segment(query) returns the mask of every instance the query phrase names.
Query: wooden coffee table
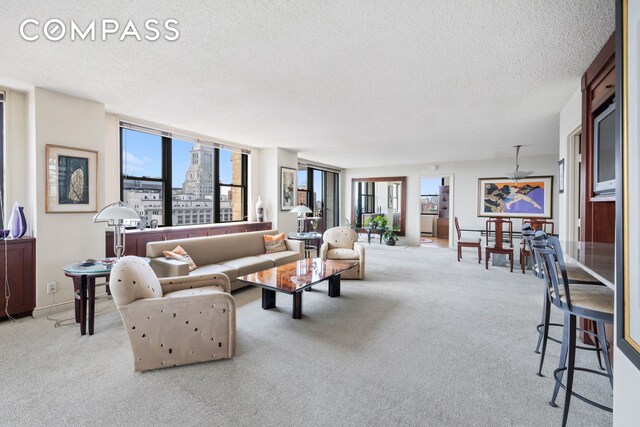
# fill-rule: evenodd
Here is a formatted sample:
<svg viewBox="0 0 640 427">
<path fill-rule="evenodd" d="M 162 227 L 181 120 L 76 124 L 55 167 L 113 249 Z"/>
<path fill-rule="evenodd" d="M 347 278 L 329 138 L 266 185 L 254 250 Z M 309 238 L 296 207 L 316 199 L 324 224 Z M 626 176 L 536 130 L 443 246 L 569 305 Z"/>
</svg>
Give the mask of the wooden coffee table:
<svg viewBox="0 0 640 427">
<path fill-rule="evenodd" d="M 319 258 L 309 258 L 239 277 L 237 278 L 242 282 L 262 288 L 262 309 L 276 308 L 276 292 L 280 292 L 293 295 L 293 318 L 299 320 L 302 316 L 302 297 L 303 291 L 320 282 L 328 279 L 328 297 L 340 297 L 340 274 L 356 266 L 357 262 L 334 260 L 323 260 Z"/>
</svg>

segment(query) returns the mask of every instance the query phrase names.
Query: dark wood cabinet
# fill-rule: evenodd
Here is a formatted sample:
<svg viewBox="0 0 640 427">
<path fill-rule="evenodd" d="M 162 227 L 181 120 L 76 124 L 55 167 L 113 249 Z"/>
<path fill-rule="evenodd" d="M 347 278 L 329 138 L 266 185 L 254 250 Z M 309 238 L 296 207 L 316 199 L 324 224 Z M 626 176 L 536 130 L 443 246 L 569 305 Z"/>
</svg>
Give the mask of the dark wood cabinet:
<svg viewBox="0 0 640 427">
<path fill-rule="evenodd" d="M 594 120 L 600 113 L 610 105 L 616 95 L 615 64 L 615 39 L 612 35 L 582 77 L 582 126 L 581 153 L 582 157 L 580 174 L 581 202 L 581 233 L 580 240 L 587 242 L 615 243 L 615 198 L 613 194 L 599 195 L 594 189 L 594 163 L 596 154 L 594 148 Z"/>
<path fill-rule="evenodd" d="M 35 239 L 31 238 L 14 239 L 0 240 L 0 319 L 6 318 L 5 306 L 6 302 L 5 296 L 5 292 L 8 282 L 10 293 L 8 308 L 8 314 L 14 317 L 18 317 L 31 315 L 36 304 L 35 289 Z M 5 266 L 8 265 L 7 276 L 5 281 Z"/>
<path fill-rule="evenodd" d="M 185 226 L 163 227 L 154 229 L 136 230 L 126 230 L 125 247 L 124 255 L 146 256 L 146 246 L 148 242 L 189 238 L 210 236 L 255 231 L 262 231 L 271 230 L 272 226 L 272 222 L 238 222 L 236 223 L 225 223 L 189 226 Z M 107 231 L 105 253 L 107 257 L 111 257 L 115 256 L 113 249 L 113 231 Z"/>
</svg>

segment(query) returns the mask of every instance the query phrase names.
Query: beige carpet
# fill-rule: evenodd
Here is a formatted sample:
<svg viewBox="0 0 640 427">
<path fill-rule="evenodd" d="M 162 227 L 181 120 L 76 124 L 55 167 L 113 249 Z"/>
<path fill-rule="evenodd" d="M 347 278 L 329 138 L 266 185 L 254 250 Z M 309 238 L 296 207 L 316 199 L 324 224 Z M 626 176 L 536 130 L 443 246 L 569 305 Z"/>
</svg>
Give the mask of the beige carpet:
<svg viewBox="0 0 640 427">
<path fill-rule="evenodd" d="M 43 318 L 0 323 L 0 379 L 3 393 L 0 397 L 0 425 L 265 425 L 318 426 L 322 425 L 521 426 L 558 426 L 562 412 L 547 405 L 554 384 L 550 377 L 560 346 L 551 343 L 544 378 L 535 376 L 538 358 L 533 352 L 542 298 L 542 283 L 532 276 L 492 266 L 487 272 L 470 253 L 458 264 L 455 253 L 446 249 L 394 247 L 367 245 L 367 281 L 343 281 L 341 298 L 328 298 L 325 283 L 303 296 L 303 320 L 291 319 L 292 298 L 278 293 L 277 310 L 261 310 L 259 289 L 249 289 L 235 293 L 238 305 L 238 351 L 235 359 L 134 374 L 129 346 L 116 309 L 112 304 L 96 316 L 96 334 L 81 337 L 76 326 L 54 328 L 52 322 Z M 611 425 L 612 415 L 573 399 L 569 425 Z M 611 405 L 611 390 L 606 379 L 577 373 L 576 389 Z M 590 367 L 596 366 L 594 354 L 579 352 L 578 361 Z M 56 318 L 71 317 L 69 312 L 52 316 Z M 104 299 L 98 303 L 98 309 L 110 303 Z"/>
</svg>

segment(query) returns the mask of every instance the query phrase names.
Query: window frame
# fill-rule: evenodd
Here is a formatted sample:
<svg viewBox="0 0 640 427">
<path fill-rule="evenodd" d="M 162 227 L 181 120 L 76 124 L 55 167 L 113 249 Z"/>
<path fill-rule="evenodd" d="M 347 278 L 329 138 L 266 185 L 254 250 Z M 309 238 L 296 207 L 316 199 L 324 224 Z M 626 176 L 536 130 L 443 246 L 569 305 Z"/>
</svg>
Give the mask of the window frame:
<svg viewBox="0 0 640 427">
<path fill-rule="evenodd" d="M 219 168 L 220 150 L 225 148 L 220 148 L 214 145 L 214 183 L 212 191 L 213 203 L 211 222 L 198 224 L 183 224 L 187 214 L 183 214 L 183 220 L 181 225 L 177 219 L 177 224 L 173 224 L 172 161 L 172 144 L 174 138 L 188 143 L 178 135 L 167 136 L 166 132 L 157 131 L 161 138 L 162 144 L 161 177 L 157 178 L 129 175 L 124 175 L 123 142 L 124 130 L 130 130 L 136 132 L 145 133 L 144 130 L 126 127 L 121 122 L 119 135 L 120 141 L 120 200 L 124 200 L 124 181 L 131 180 L 153 182 L 160 182 L 162 186 L 161 196 L 163 200 L 162 207 L 163 224 L 159 227 L 169 227 L 174 226 L 185 227 L 208 224 L 242 222 L 247 220 L 248 216 L 248 154 L 242 151 L 238 151 L 241 155 L 241 174 L 242 184 L 225 184 L 219 182 Z M 221 219 L 220 202 L 220 189 L 222 187 L 237 187 L 242 188 L 242 220 L 225 220 Z"/>
</svg>

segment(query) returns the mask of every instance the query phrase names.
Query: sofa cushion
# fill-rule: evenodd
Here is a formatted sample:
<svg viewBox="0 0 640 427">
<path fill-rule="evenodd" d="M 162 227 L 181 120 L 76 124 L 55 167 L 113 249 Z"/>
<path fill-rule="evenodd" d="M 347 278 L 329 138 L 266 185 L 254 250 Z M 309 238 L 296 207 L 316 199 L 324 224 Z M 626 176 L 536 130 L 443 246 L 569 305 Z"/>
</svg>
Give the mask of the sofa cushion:
<svg viewBox="0 0 640 427">
<path fill-rule="evenodd" d="M 205 286 L 193 288 L 186 289 L 165 293 L 164 296 L 166 298 L 177 298 L 190 296 L 203 295 L 218 293 L 224 293 L 224 289 L 222 287 L 215 285 Z"/>
<path fill-rule="evenodd" d="M 293 262 L 302 259 L 300 252 L 294 251 L 282 251 L 284 252 L 273 253 L 261 255 L 259 256 L 269 259 L 275 263 L 275 266 L 278 266 Z"/>
<path fill-rule="evenodd" d="M 208 265 L 200 266 L 197 271 L 192 274 L 197 275 L 215 274 L 222 273 L 227 275 L 230 281 L 234 281 L 238 276 L 238 269 L 233 267 L 224 265 L 216 264 L 210 264 Z"/>
<path fill-rule="evenodd" d="M 168 259 L 173 259 L 184 262 L 189 264 L 189 272 L 196 270 L 197 266 L 189 254 L 179 245 L 171 251 L 163 251 L 163 253 Z"/>
<path fill-rule="evenodd" d="M 283 232 L 279 234 L 273 236 L 264 234 L 263 239 L 264 237 L 265 252 L 268 254 L 286 251 L 287 249 L 285 242 L 285 236 Z"/>
<path fill-rule="evenodd" d="M 245 232 L 222 235 L 190 238 L 162 241 L 147 242 L 146 253 L 148 258 L 163 257 L 163 251 L 170 251 L 178 245 L 182 246 L 190 255 L 195 263 L 199 266 L 211 264 L 221 264 L 228 260 L 232 260 L 247 256 L 257 256 L 265 253 L 265 249 L 263 235 L 268 234 L 268 235 L 279 234 L 274 230 L 267 231 Z"/>
<path fill-rule="evenodd" d="M 355 250 L 342 248 L 335 249 L 329 249 L 327 252 L 327 259 L 334 259 L 355 260 L 359 259 L 359 254 Z"/>
<path fill-rule="evenodd" d="M 221 265 L 238 269 L 238 275 L 240 276 L 271 268 L 274 267 L 274 263 L 271 259 L 265 258 L 261 256 L 251 256 L 247 257 L 238 258 L 233 260 L 226 261 Z"/>
</svg>

